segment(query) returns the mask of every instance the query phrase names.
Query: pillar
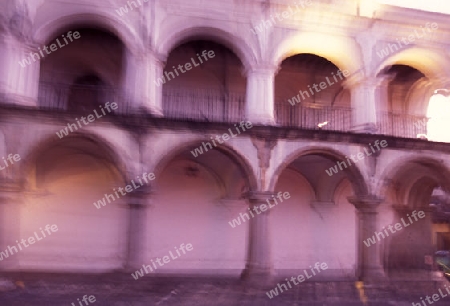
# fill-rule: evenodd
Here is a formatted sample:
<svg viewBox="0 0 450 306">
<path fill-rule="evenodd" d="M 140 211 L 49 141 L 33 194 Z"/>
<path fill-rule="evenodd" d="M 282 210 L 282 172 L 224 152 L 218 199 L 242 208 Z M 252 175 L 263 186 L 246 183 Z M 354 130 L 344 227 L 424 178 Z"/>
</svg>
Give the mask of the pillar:
<svg viewBox="0 0 450 306">
<path fill-rule="evenodd" d="M 385 276 L 383 268 L 380 262 L 380 245 L 378 241 L 368 247 L 362 242 L 374 235 L 375 231 L 380 231 L 377 227 L 377 208 L 382 201 L 382 199 L 372 196 L 367 196 L 365 197 L 349 197 L 349 202 L 353 204 L 357 210 L 357 248 L 358 252 L 357 256 L 358 260 L 358 267 L 357 275 L 358 279 L 366 281 L 383 278 Z"/>
<path fill-rule="evenodd" d="M 374 133 L 378 131 L 377 108 L 378 88 L 382 81 L 381 79 L 373 77 L 369 78 L 363 78 L 356 76 L 347 79 L 344 86 L 350 89 L 351 95 L 352 117 L 352 131 L 360 133 Z"/>
<path fill-rule="evenodd" d="M 130 196 L 128 203 L 129 211 L 127 245 L 127 249 L 125 269 L 133 271 L 144 264 L 144 258 L 146 235 L 146 223 L 145 225 L 147 210 L 151 205 L 151 186 L 142 186 L 133 191 L 129 196 Z"/>
<path fill-rule="evenodd" d="M 246 101 L 245 111 L 246 119 L 254 124 L 271 125 L 275 123 L 274 110 L 274 76 L 277 69 L 278 68 L 269 66 L 267 67 L 251 67 L 247 72 L 247 78 Z"/>
<path fill-rule="evenodd" d="M 23 42 L 12 36 L 4 36 L 0 38 L 0 67 L 3 67 L 0 71 L 0 93 L 3 94 L 7 103 L 22 106 L 32 106 L 36 107 L 38 103 L 37 99 L 38 95 L 40 64 L 39 60 L 34 61 L 29 58 L 31 52 L 38 52 L 37 48 Z M 24 59 L 30 60 L 30 65 L 23 62 Z"/>
<path fill-rule="evenodd" d="M 241 276 L 242 279 L 256 283 L 270 283 L 274 274 L 271 250 L 270 234 L 269 215 L 270 210 L 266 200 L 272 198 L 270 197 L 274 194 L 270 192 L 250 192 L 246 195 L 249 201 L 249 206 L 254 216 L 249 221 L 249 234 L 246 266 Z M 250 213 L 248 212 L 249 216 L 251 217 Z"/>
<path fill-rule="evenodd" d="M 164 61 L 157 55 L 152 52 L 148 52 L 144 54 L 135 54 L 128 50 L 127 49 L 126 58 L 126 68 L 124 82 L 125 102 L 129 111 L 135 112 L 139 110 L 145 110 L 155 116 L 162 116 L 162 84 L 157 81 L 163 75 Z"/>
<path fill-rule="evenodd" d="M 20 235 L 20 212 L 22 208 L 23 200 L 22 194 L 24 193 L 19 182 L 2 178 L 0 180 L 0 250 L 5 250 L 9 246 L 16 245 L 15 241 Z M 0 266 L 1 270 L 13 270 L 19 268 L 19 257 L 15 253 L 6 260 L 0 261 Z"/>
<path fill-rule="evenodd" d="M 377 114 L 378 130 L 379 134 L 396 135 L 398 131 L 395 128 L 396 124 L 394 124 L 393 120 L 401 120 L 393 116 L 394 111 L 392 103 L 390 99 L 389 92 L 389 86 L 391 82 L 395 77 L 395 75 L 384 74 L 380 74 L 377 78 L 378 82 L 377 109 Z"/>
</svg>

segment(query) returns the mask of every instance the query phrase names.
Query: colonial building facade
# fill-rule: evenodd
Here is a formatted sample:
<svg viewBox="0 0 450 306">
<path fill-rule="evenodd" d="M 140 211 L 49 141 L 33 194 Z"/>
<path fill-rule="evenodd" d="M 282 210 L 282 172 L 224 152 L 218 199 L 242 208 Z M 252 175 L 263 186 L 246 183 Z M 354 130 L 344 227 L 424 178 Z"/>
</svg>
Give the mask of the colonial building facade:
<svg viewBox="0 0 450 306">
<path fill-rule="evenodd" d="M 172 258 L 153 273 L 230 275 L 263 278 L 290 276 L 323 261 L 328 267 L 316 279 L 375 279 L 413 271 L 428 276 L 433 269 L 429 259 L 436 250 L 450 248 L 449 227 L 445 218 L 432 218 L 437 198 L 444 199 L 450 190 L 450 146 L 446 141 L 446 96 L 450 86 L 450 26 L 447 15 L 377 4 L 371 1 L 256 1 L 244 0 L 214 1 L 114 1 L 5 0 L 0 17 L 0 167 L 0 269 L 6 271 L 94 272 L 133 271 L 169 254 Z M 43 238 L 46 224 L 57 226 L 58 230 Z M 193 247 L 182 255 L 181 244 Z"/>
</svg>

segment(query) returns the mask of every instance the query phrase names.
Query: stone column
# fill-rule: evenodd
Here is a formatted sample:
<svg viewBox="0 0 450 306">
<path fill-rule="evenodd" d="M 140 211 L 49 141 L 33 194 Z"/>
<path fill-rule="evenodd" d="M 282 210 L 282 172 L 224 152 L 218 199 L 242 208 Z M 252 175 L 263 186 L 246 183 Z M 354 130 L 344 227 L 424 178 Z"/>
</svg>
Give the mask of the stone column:
<svg viewBox="0 0 450 306">
<path fill-rule="evenodd" d="M 395 134 L 392 123 L 392 107 L 389 94 L 389 86 L 391 82 L 395 77 L 395 75 L 382 74 L 377 77 L 378 82 L 377 95 L 376 99 L 377 103 L 377 112 L 378 132 L 381 134 L 389 134 L 387 135 Z"/>
<path fill-rule="evenodd" d="M 379 102 L 378 101 L 377 108 L 378 114 L 382 114 L 383 113 L 385 114 L 391 111 L 390 99 L 389 94 L 389 86 L 391 82 L 395 77 L 395 75 L 392 75 L 384 74 L 377 77 L 378 83 L 377 81 L 378 87 L 378 94 L 377 98 Z"/>
<path fill-rule="evenodd" d="M 143 258 L 146 242 L 146 219 L 147 209 L 152 206 L 150 201 L 151 193 L 151 186 L 141 186 L 130 194 L 130 198 L 128 199 L 129 213 L 126 257 L 125 270 L 135 270 L 144 264 Z"/>
<path fill-rule="evenodd" d="M 352 131 L 362 133 L 374 133 L 378 130 L 377 111 L 377 98 L 379 94 L 378 88 L 382 80 L 374 77 L 368 78 L 363 78 L 355 76 L 346 80 L 344 84 L 346 88 L 350 89 L 351 93 L 352 119 Z"/>
<path fill-rule="evenodd" d="M 364 243 L 363 241 L 374 235 L 375 231 L 380 231 L 377 227 L 377 208 L 382 201 L 382 199 L 372 196 L 365 197 L 349 197 L 349 202 L 353 204 L 357 210 L 357 228 L 358 232 L 357 234 L 358 268 L 357 275 L 358 279 L 364 280 L 364 281 L 384 278 L 385 274 L 382 266 L 380 262 L 380 246 L 378 241 L 368 247 Z"/>
<path fill-rule="evenodd" d="M 8 245 L 16 245 L 15 241 L 20 235 L 20 212 L 23 201 L 22 193 L 24 193 L 20 183 L 15 181 L 2 178 L 0 181 L 0 250 L 5 250 Z M 11 256 L 8 260 L 0 261 L 0 269 L 14 269 L 19 267 L 19 256 Z"/>
<path fill-rule="evenodd" d="M 275 67 L 268 66 L 266 67 L 251 67 L 247 72 L 247 78 L 246 101 L 245 109 L 246 119 L 254 124 L 271 125 L 275 123 L 274 108 L 274 78 L 277 68 Z"/>
<path fill-rule="evenodd" d="M 242 273 L 241 278 L 256 283 L 270 283 L 274 274 L 271 250 L 269 215 L 270 209 L 266 201 L 268 199 L 274 194 L 270 192 L 250 192 L 246 195 L 249 201 L 249 206 L 254 216 L 253 218 L 248 210 L 246 213 L 252 218 L 249 221 L 249 232 L 247 260 L 245 269 Z"/>
<path fill-rule="evenodd" d="M 156 116 L 162 116 L 162 89 L 163 85 L 157 81 L 163 76 L 164 61 L 158 56 L 151 52 L 144 54 L 135 54 L 127 50 L 126 59 L 126 69 L 124 83 L 125 100 L 128 104 L 128 109 L 135 111 L 143 109 Z"/>
<path fill-rule="evenodd" d="M 5 95 L 5 99 L 7 103 L 24 106 L 37 106 L 37 101 L 39 82 L 40 64 L 40 60 L 36 60 L 30 59 L 30 52 L 37 53 L 38 49 L 19 40 L 12 36 L 4 36 L 0 38 L 0 67 L 3 67 L 0 71 L 0 93 Z M 29 61 L 29 64 L 22 61 L 25 59 Z"/>
</svg>

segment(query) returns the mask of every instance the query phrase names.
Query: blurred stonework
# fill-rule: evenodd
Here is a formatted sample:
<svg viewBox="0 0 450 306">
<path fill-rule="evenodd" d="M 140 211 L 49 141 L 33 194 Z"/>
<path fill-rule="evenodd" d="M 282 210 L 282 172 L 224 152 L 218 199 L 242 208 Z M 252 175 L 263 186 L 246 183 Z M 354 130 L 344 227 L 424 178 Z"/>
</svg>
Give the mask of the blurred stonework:
<svg viewBox="0 0 450 306">
<path fill-rule="evenodd" d="M 329 265 L 314 281 L 370 282 L 415 280 L 434 281 L 436 267 L 424 261 L 439 250 L 450 250 L 449 200 L 450 182 L 450 147 L 448 140 L 450 73 L 450 22 L 446 14 L 392 6 L 368 0 L 253 1 L 184 1 L 178 0 L 118 1 L 1 0 L 0 27 L 0 164 L 0 222 L 0 257 L 0 274 L 55 273 L 123 273 L 133 281 L 130 274 L 184 243 L 192 243 L 194 250 L 158 269 L 154 276 L 219 276 L 265 286 L 295 275 L 319 261 Z M 409 216 L 415 211 L 424 211 L 426 217 L 368 247 L 362 241 Z M 156 179 L 100 208 L 94 204 L 146 173 L 154 173 Z M 229 222 L 268 202 L 279 192 L 289 192 L 291 198 L 233 228 Z M 59 231 L 13 254 L 9 249 L 47 225 L 56 224 Z M 21 160 L 11 164 L 8 154 L 20 154 Z M 242 122 L 251 122 L 252 129 L 238 130 Z M 7 286 L 13 277 L 0 281 L 0 289 Z M 376 149 L 384 139 L 387 146 Z M 203 154 L 192 154 L 201 147 Z"/>
</svg>

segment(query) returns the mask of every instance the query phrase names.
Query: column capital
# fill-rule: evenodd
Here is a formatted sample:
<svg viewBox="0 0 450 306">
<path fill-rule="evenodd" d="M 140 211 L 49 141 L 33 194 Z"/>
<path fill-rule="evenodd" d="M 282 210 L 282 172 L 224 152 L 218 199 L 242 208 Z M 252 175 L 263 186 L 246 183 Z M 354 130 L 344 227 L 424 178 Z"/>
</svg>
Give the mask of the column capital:
<svg viewBox="0 0 450 306">
<path fill-rule="evenodd" d="M 167 56 L 164 55 L 159 53 L 152 50 L 151 51 L 145 54 L 144 56 L 152 61 L 152 64 L 158 64 L 162 67 L 164 66 L 167 60 Z"/>
<path fill-rule="evenodd" d="M 367 195 L 365 196 L 352 196 L 348 197 L 348 201 L 355 206 L 355 207 L 359 212 L 366 213 L 376 213 L 377 209 L 377 207 L 385 200 L 381 198 L 374 195 Z"/>
<path fill-rule="evenodd" d="M 252 203 L 257 204 L 265 202 L 268 200 L 270 200 L 275 193 L 270 191 L 248 191 L 250 192 L 246 192 L 243 196 L 247 199 Z"/>
<path fill-rule="evenodd" d="M 145 185 L 133 190 L 130 194 L 130 200 L 127 204 L 131 207 L 148 207 L 152 205 L 150 202 L 150 198 L 155 192 L 155 191 L 151 186 Z"/>
<path fill-rule="evenodd" d="M 127 58 L 132 59 L 138 64 L 139 68 L 144 68 L 147 63 L 152 66 L 158 66 L 162 69 L 166 63 L 168 57 L 164 55 L 157 52 L 153 50 L 145 50 L 133 51 L 129 50 L 126 55 Z"/>
<path fill-rule="evenodd" d="M 245 75 L 253 74 L 262 75 L 273 75 L 277 73 L 280 68 L 281 67 L 277 65 L 272 63 L 260 63 L 262 64 L 257 64 L 245 67 L 244 70 Z"/>
<path fill-rule="evenodd" d="M 1 182 L 0 180 L 0 204 L 5 204 L 15 198 L 16 198 L 22 194 L 20 193 L 24 190 L 23 189 L 20 183 L 16 182 L 2 180 Z"/>
<path fill-rule="evenodd" d="M 384 82 L 391 79 L 391 76 L 387 75 L 369 76 L 365 76 L 361 73 L 356 73 L 346 78 L 346 80 L 342 82 L 342 85 L 346 88 L 351 90 L 362 86 L 363 87 L 371 87 L 375 88 L 379 86 Z"/>
<path fill-rule="evenodd" d="M 277 139 L 273 139 L 258 137 L 251 137 L 251 140 L 253 145 L 257 150 L 257 155 L 259 162 L 259 167 L 266 169 L 269 168 L 270 164 L 271 153 L 273 149 L 277 144 L 278 143 Z"/>
<path fill-rule="evenodd" d="M 0 38 L 1 38 L 0 42 L 4 44 L 8 44 L 11 48 L 12 47 L 18 48 L 16 47 L 25 48 L 29 48 L 31 52 L 31 50 L 36 46 L 36 50 L 38 46 L 38 44 L 34 42 L 29 40 L 21 39 L 21 38 L 11 34 L 12 33 L 4 33 L 4 31 L 2 35 L 0 32 Z"/>
</svg>

